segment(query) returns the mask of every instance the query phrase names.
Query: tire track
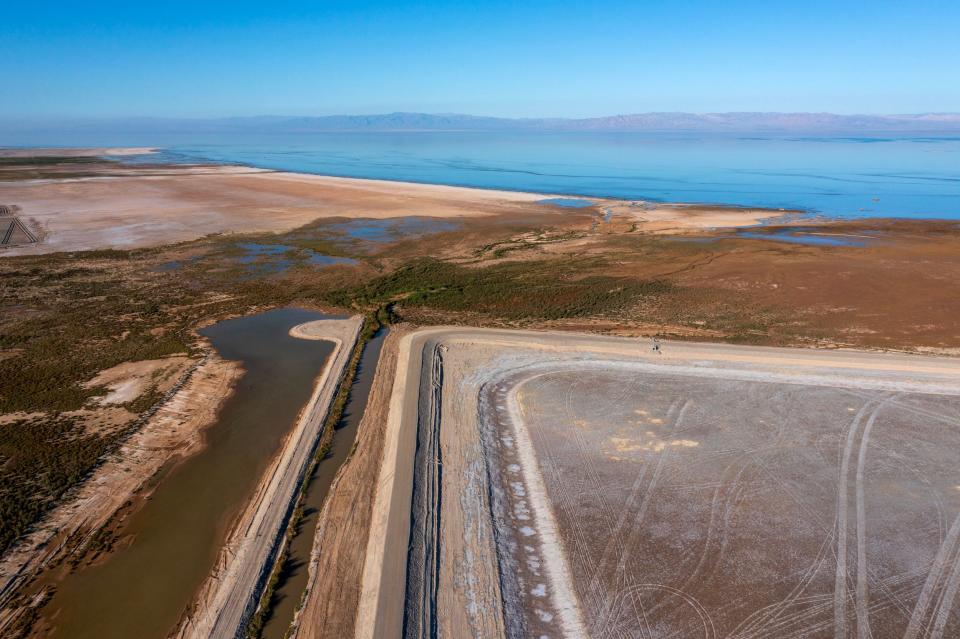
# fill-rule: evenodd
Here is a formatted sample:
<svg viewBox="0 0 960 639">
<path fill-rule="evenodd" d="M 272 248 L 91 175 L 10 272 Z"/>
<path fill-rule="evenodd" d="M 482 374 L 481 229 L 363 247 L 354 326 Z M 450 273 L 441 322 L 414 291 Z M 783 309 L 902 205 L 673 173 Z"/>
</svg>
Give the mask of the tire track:
<svg viewBox="0 0 960 639">
<path fill-rule="evenodd" d="M 951 573 L 941 596 L 934 619 L 934 625 L 932 630 L 929 635 L 930 639 L 939 639 L 943 636 L 946 625 L 949 619 L 951 610 L 956 598 L 958 589 L 960 589 L 960 551 L 958 551 L 955 557 Z"/>
<path fill-rule="evenodd" d="M 600 585 L 601 575 L 609 560 L 612 548 L 620 538 L 623 527 L 645 480 L 650 463 L 645 463 L 641 471 L 637 476 L 632 486 L 615 525 L 588 584 L 586 590 L 591 593 L 600 592 Z M 594 628 L 602 634 L 606 632 L 607 621 L 606 617 L 609 613 L 610 603 L 609 598 L 603 605 L 596 608 L 601 611 Z M 667 422 L 672 424 L 673 416 L 677 410 L 679 401 L 674 401 L 667 412 Z M 660 454 L 658 461 L 658 469 L 666 451 L 666 447 Z M 655 477 L 650 480 L 651 485 L 655 484 Z"/>
<path fill-rule="evenodd" d="M 838 493 L 837 516 L 838 526 L 836 564 L 834 587 L 834 633 L 835 639 L 847 639 L 847 581 L 848 577 L 847 562 L 848 494 L 847 486 L 850 462 L 860 423 L 872 402 L 868 401 L 859 410 L 848 427 L 845 445 L 841 452 L 840 472 L 838 482 Z"/>
<path fill-rule="evenodd" d="M 869 591 L 868 581 L 866 539 L 866 510 L 864 490 L 864 470 L 869 442 L 873 427 L 880 410 L 890 398 L 888 398 L 877 405 L 872 412 L 863 430 L 857 461 L 855 480 L 856 508 L 856 538 L 857 558 L 855 604 L 857 617 L 857 631 L 858 639 L 868 639 L 872 637 L 867 610 Z"/>
<path fill-rule="evenodd" d="M 666 445 L 661 452 L 651 478 L 644 492 L 639 509 L 634 517 L 632 527 L 636 528 L 642 523 L 664 467 L 670 451 L 670 447 Z M 676 431 L 683 420 L 686 412 L 692 404 L 692 400 L 687 399 L 677 413 L 675 408 L 679 401 L 673 404 L 667 415 L 676 412 L 676 418 L 667 421 L 670 425 L 669 431 Z M 623 509 L 623 513 L 613 533 L 614 538 L 619 537 L 627 516 L 631 512 L 636 492 L 634 492 Z M 606 633 L 611 622 L 608 603 L 601 614 L 598 624 L 602 631 L 601 636 Z M 599 585 L 599 576 L 604 570 L 611 557 L 605 552 L 596 573 L 597 585 Z M 621 574 L 629 555 L 628 548 L 619 556 L 617 574 Z"/>
<path fill-rule="evenodd" d="M 958 515 L 949 530 L 934 559 L 905 632 L 904 639 L 918 639 L 921 631 L 927 624 L 924 620 L 931 605 L 945 569 L 960 537 L 960 515 Z M 960 555 L 954 560 L 951 571 L 951 577 L 960 574 Z"/>
</svg>

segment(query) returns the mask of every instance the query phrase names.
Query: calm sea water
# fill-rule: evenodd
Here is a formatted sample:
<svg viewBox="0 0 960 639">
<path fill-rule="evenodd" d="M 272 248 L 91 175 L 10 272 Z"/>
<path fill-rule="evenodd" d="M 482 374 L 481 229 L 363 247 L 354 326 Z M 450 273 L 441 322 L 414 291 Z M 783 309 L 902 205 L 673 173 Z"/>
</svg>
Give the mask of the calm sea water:
<svg viewBox="0 0 960 639">
<path fill-rule="evenodd" d="M 774 135 L 625 133 L 549 133 L 427 132 L 179 135 L 106 135 L 93 132 L 44 140 L 0 140 L 0 144 L 109 145 L 157 145 L 168 149 L 167 159 L 202 159 L 329 175 L 387 179 L 564 194 L 802 209 L 830 216 L 886 216 L 960 218 L 960 136 L 911 136 L 809 137 Z"/>
</svg>

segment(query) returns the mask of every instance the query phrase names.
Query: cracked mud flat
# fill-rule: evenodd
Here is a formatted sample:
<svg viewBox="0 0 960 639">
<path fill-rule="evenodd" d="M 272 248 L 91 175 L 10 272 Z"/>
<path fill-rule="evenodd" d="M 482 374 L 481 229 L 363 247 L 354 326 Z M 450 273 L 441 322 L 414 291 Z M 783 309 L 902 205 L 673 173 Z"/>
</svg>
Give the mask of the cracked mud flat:
<svg viewBox="0 0 960 639">
<path fill-rule="evenodd" d="M 402 343 L 356 625 L 356 636 L 747 637 L 951 637 L 960 630 L 960 361 L 943 358 L 667 343 L 660 357 L 638 340 L 472 329 L 431 329 L 408 335 Z"/>
</svg>

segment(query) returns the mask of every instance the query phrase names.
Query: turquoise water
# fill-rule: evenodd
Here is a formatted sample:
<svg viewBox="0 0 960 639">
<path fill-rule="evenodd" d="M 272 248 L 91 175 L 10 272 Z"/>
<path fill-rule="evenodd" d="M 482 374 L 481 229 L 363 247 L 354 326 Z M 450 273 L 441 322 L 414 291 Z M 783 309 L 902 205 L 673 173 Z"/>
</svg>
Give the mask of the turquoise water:
<svg viewBox="0 0 960 639">
<path fill-rule="evenodd" d="M 530 191 L 541 193 L 800 209 L 830 216 L 934 217 L 960 219 L 960 135 L 900 136 L 809 136 L 669 133 L 431 132 L 237 134 L 107 134 L 90 132 L 44 139 L 0 139 L 0 145 L 163 146 L 166 160 L 201 159 L 312 173 Z"/>
</svg>

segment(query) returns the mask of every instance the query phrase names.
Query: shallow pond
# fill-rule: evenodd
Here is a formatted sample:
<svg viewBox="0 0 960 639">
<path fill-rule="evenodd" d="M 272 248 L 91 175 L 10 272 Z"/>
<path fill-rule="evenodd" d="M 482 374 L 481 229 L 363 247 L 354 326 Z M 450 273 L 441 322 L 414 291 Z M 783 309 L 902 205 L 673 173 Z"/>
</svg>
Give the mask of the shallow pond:
<svg viewBox="0 0 960 639">
<path fill-rule="evenodd" d="M 840 235 L 833 235 L 821 233 L 810 233 L 799 231 L 780 231 L 769 233 L 762 233 L 742 231 L 736 237 L 767 240 L 773 240 L 791 243 L 820 246 L 853 247 L 865 246 L 872 238 L 855 237 Z"/>
<path fill-rule="evenodd" d="M 325 229 L 345 236 L 351 239 L 377 243 L 384 243 L 410 237 L 418 237 L 431 234 L 455 230 L 461 227 L 458 223 L 438 218 L 411 216 L 387 219 L 359 219 L 327 225 Z"/>
</svg>

